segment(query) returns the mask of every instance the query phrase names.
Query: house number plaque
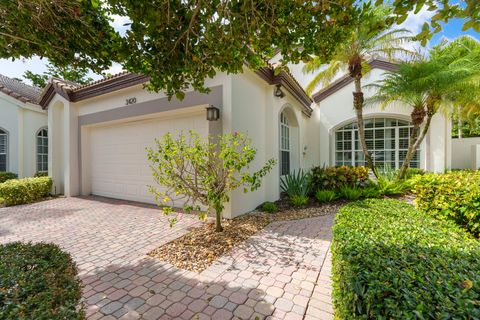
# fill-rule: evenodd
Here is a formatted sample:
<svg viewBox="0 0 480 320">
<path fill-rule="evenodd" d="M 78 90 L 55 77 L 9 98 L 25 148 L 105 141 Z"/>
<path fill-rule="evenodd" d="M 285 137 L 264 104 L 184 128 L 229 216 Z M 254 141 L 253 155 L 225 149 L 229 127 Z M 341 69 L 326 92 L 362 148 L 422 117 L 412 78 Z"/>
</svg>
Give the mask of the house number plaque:
<svg viewBox="0 0 480 320">
<path fill-rule="evenodd" d="M 134 98 L 130 98 L 126 99 L 126 105 L 128 105 L 135 104 L 137 101 L 136 97 L 132 97 Z"/>
</svg>

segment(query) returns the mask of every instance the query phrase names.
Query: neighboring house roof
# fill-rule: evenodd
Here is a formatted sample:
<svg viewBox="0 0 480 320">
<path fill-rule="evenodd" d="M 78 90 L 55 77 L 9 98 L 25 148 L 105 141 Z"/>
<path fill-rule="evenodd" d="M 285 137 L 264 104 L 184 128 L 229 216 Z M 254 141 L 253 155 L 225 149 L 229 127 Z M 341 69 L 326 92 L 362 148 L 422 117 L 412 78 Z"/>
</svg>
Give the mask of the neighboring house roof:
<svg viewBox="0 0 480 320">
<path fill-rule="evenodd" d="M 6 76 L 0 74 L 0 91 L 24 103 L 30 103 L 37 104 L 38 99 L 42 91 L 38 88 L 25 84 L 18 80 L 10 78 Z"/>
<path fill-rule="evenodd" d="M 41 94 L 39 104 L 45 109 L 56 94 L 60 95 L 69 101 L 75 102 L 94 97 L 129 87 L 147 82 L 150 77 L 143 75 L 135 74 L 128 72 L 120 72 L 122 73 L 83 85 L 79 85 L 56 78 L 52 78 Z M 312 101 L 301 86 L 289 72 L 283 71 L 279 74 L 275 76 L 273 66 L 269 64 L 267 66 L 254 72 L 271 85 L 281 85 L 299 101 L 304 106 L 304 113 L 310 116 L 312 112 L 311 105 Z"/>
<path fill-rule="evenodd" d="M 326 87 L 312 95 L 313 100 L 317 103 L 323 100 L 341 89 L 354 81 L 354 79 L 347 74 L 346 74 Z M 373 68 L 382 69 L 388 71 L 394 71 L 398 70 L 398 63 L 391 62 L 381 59 L 375 59 L 368 62 L 372 70 Z"/>
</svg>

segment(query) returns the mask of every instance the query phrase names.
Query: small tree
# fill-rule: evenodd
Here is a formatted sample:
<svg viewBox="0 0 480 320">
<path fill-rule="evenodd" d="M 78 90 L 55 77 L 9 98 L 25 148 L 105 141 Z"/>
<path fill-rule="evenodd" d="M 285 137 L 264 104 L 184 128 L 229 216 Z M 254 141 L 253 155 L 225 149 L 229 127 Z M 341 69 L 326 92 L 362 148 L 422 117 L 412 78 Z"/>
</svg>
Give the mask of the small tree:
<svg viewBox="0 0 480 320">
<path fill-rule="evenodd" d="M 42 74 L 37 74 L 29 70 L 24 73 L 23 77 L 31 81 L 36 87 L 44 88 L 47 84 L 50 77 L 54 77 L 59 78 L 77 83 L 83 85 L 93 81 L 93 79 L 87 75 L 90 70 L 84 67 L 75 67 L 70 65 L 65 67 L 58 67 L 53 65 L 50 62 L 47 66 L 47 71 Z"/>
<path fill-rule="evenodd" d="M 253 173 L 247 171 L 256 154 L 256 150 L 251 145 L 251 141 L 246 135 L 238 133 L 232 134 L 226 134 L 216 137 L 204 138 L 191 130 L 187 136 L 182 132 L 176 137 L 169 133 L 160 139 L 155 139 L 156 147 L 147 149 L 147 157 L 150 162 L 154 180 L 159 185 L 148 187 L 163 208 L 164 213 L 168 216 L 173 213 L 174 202 L 181 201 L 186 212 L 198 212 L 200 219 L 205 219 L 209 212 L 215 212 L 216 218 L 216 231 L 220 233 L 223 229 L 221 224 L 222 214 L 225 204 L 230 198 L 230 192 L 240 187 L 244 186 L 244 192 L 253 191 L 260 187 L 262 179 L 277 162 L 271 158 L 260 170 Z M 176 216 L 170 220 L 172 224 L 176 222 Z M 205 207 L 206 211 L 201 211 L 200 204 Z"/>
</svg>

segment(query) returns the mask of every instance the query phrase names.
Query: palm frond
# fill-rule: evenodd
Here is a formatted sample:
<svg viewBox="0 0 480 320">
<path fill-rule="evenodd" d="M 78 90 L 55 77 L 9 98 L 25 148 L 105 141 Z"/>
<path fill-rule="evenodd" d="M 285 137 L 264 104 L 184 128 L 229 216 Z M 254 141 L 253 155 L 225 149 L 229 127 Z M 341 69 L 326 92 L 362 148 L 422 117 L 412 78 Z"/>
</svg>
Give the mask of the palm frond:
<svg viewBox="0 0 480 320">
<path fill-rule="evenodd" d="M 316 88 L 320 86 L 326 86 L 330 84 L 337 74 L 341 71 L 346 68 L 346 64 L 341 61 L 335 60 L 330 63 L 326 68 L 326 69 L 321 71 L 317 73 L 311 82 L 307 85 L 306 90 L 307 94 L 311 95 Z"/>
</svg>

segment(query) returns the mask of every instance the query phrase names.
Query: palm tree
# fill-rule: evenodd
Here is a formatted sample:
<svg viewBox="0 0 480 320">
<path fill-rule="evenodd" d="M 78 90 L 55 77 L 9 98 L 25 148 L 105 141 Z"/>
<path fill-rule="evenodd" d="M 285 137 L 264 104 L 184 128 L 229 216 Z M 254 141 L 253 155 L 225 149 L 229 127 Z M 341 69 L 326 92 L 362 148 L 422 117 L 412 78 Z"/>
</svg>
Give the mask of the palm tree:
<svg viewBox="0 0 480 320">
<path fill-rule="evenodd" d="M 430 51 L 428 59 L 406 62 L 401 64 L 398 71 L 387 73 L 384 79 L 374 84 L 367 86 L 377 89 L 376 94 L 367 100 L 367 104 L 379 104 L 383 108 L 393 105 L 407 105 L 412 108 L 411 117 L 413 128 L 409 140 L 409 145 L 407 153 L 398 174 L 398 179 L 402 179 L 416 151 L 424 139 L 429 129 L 433 116 L 441 111 L 448 115 L 456 110 L 458 106 L 473 106 L 479 104 L 480 80 L 480 45 L 477 41 L 472 42 L 462 37 L 448 44 L 443 43 L 435 47 Z"/>
<path fill-rule="evenodd" d="M 316 76 L 309 84 L 306 89 L 307 93 L 311 94 L 316 87 L 329 85 L 336 76 L 348 70 L 349 76 L 354 79 L 355 89 L 353 93 L 353 106 L 356 114 L 358 125 L 359 137 L 364 155 L 368 166 L 375 172 L 374 165 L 366 144 L 363 115 L 364 98 L 361 83 L 362 77 L 370 71 L 370 66 L 368 60 L 376 58 L 388 59 L 390 61 L 395 61 L 401 56 L 416 56 L 415 52 L 405 49 L 404 45 L 409 42 L 413 41 L 409 31 L 405 29 L 390 29 L 391 26 L 386 23 L 387 18 L 391 13 L 391 8 L 386 6 L 375 6 L 367 3 L 366 8 L 361 14 L 357 26 L 352 33 L 349 40 L 339 45 L 330 61 L 324 61 L 316 56 L 310 62 L 305 65 L 303 69 L 304 73 L 310 73 L 317 72 Z M 324 68 L 326 63 L 328 63 L 325 69 Z"/>
</svg>

